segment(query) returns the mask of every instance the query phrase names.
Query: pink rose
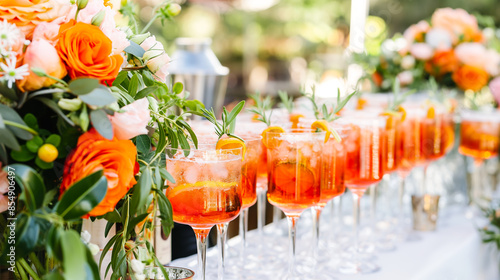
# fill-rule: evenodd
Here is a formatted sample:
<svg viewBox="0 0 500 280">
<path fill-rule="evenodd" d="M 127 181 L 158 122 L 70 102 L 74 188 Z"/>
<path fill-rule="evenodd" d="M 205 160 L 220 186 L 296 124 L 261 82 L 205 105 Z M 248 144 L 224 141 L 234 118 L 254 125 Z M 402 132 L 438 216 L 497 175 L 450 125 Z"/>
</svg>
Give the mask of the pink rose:
<svg viewBox="0 0 500 280">
<path fill-rule="evenodd" d="M 432 17 L 431 22 L 434 27 L 445 29 L 449 32 L 454 43 L 457 43 L 459 38 L 462 36 L 465 40 L 473 39 L 472 37 L 479 32 L 479 30 L 476 18 L 468 13 L 462 9 L 443 8 L 435 11 Z"/>
<path fill-rule="evenodd" d="M 498 76 L 500 73 L 500 54 L 496 51 L 492 49 L 488 49 L 489 50 L 486 50 L 485 58 L 486 56 L 485 65 L 485 70 L 492 76 Z"/>
<path fill-rule="evenodd" d="M 161 82 L 165 82 L 168 74 L 168 65 L 170 61 L 169 56 L 165 52 L 164 48 L 162 44 L 156 40 L 155 36 L 152 36 L 145 39 L 140 45 L 146 52 L 144 53 L 143 57 L 149 70 L 154 74 L 155 79 Z"/>
<path fill-rule="evenodd" d="M 489 84 L 489 87 L 492 94 L 498 104 L 500 104 L 500 77 L 496 77 L 496 78 L 492 80 Z"/>
<path fill-rule="evenodd" d="M 150 120 L 150 114 L 148 109 L 149 105 L 147 98 L 143 98 L 121 108 L 125 112 L 121 113 L 115 113 L 114 116 L 109 116 L 113 127 L 114 136 L 119 140 L 127 140 L 142 134 L 147 134 L 147 130 L 146 127 Z"/>
<path fill-rule="evenodd" d="M 9 199 L 8 201 L 8 196 L 4 195 L 4 194 L 8 192 L 9 183 L 7 177 L 8 174 L 5 170 L 1 169 L 2 168 L 2 164 L 0 163 L 0 213 L 3 212 L 8 209 L 8 205 Z"/>
<path fill-rule="evenodd" d="M 64 20 L 65 19 L 61 18 L 52 22 L 44 22 L 38 25 L 35 29 L 33 35 L 33 40 L 42 39 L 46 40 L 52 44 L 54 47 L 57 43 L 57 42 L 59 35 L 60 24 L 64 23 Z"/>
<path fill-rule="evenodd" d="M 416 59 L 421 60 L 427 60 L 433 57 L 434 52 L 433 48 L 429 45 L 425 43 L 416 43 L 412 45 L 411 44 L 410 51 L 411 55 L 415 57 Z"/>
<path fill-rule="evenodd" d="M 427 22 L 422 20 L 416 24 L 411 25 L 408 29 L 406 29 L 403 35 L 406 40 L 408 44 L 412 44 L 417 40 L 423 39 L 422 35 L 428 32 L 430 28 L 430 26 Z"/>
<path fill-rule="evenodd" d="M 461 63 L 483 69 L 485 68 L 485 62 L 488 58 L 486 56 L 486 48 L 482 44 L 476 43 L 462 43 L 455 48 L 455 54 L 457 58 Z"/>
<path fill-rule="evenodd" d="M 399 80 L 401 86 L 406 86 L 412 84 L 414 80 L 413 75 L 411 71 L 403 71 L 397 75 L 397 79 Z"/>
<path fill-rule="evenodd" d="M 130 44 L 126 37 L 126 33 L 116 28 L 116 23 L 114 18 L 116 13 L 111 7 L 105 6 L 102 0 L 89 0 L 87 6 L 78 13 L 77 21 L 80 22 L 91 24 L 93 17 L 101 11 L 104 11 L 104 18 L 99 27 L 103 32 L 112 42 L 113 55 L 119 54 Z M 68 21 L 75 18 L 76 11 L 77 9 L 76 5 L 73 5 L 71 10 L 65 20 Z"/>
<path fill-rule="evenodd" d="M 67 73 L 66 68 L 59 56 L 54 46 L 48 41 L 44 39 L 35 39 L 26 49 L 23 63 L 28 65 L 30 69 L 34 67 L 43 69 L 48 75 L 58 78 L 62 78 L 66 76 Z M 18 87 L 23 91 L 32 91 L 49 86 L 55 83 L 55 80 L 44 77 L 39 77 L 30 70 L 30 74 L 17 83 Z"/>
</svg>

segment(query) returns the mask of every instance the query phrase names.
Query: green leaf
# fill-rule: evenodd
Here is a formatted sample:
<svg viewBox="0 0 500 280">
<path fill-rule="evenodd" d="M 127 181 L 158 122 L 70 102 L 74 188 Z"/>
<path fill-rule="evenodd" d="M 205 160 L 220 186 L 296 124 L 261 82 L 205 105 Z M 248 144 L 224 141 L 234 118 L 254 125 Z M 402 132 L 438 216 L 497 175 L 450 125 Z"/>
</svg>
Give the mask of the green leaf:
<svg viewBox="0 0 500 280">
<path fill-rule="evenodd" d="M 41 279 L 46 280 L 63 280 L 65 279 L 61 273 L 59 271 L 55 270 L 53 271 L 52 271 L 48 274 L 42 277 L 44 278 Z"/>
<path fill-rule="evenodd" d="M 42 177 L 32 168 L 28 166 L 21 164 L 13 164 L 3 169 L 9 171 L 13 171 L 15 174 L 14 179 L 19 185 L 21 189 L 21 193 L 19 199 L 24 201 L 29 210 L 33 212 L 34 211 L 42 206 L 46 189 Z"/>
<path fill-rule="evenodd" d="M 39 136 L 36 136 L 32 139 L 26 142 L 26 148 L 32 153 L 37 153 L 38 150 L 44 143 L 43 139 Z"/>
<path fill-rule="evenodd" d="M 155 191 L 157 194 L 158 200 L 157 200 L 159 208 L 160 214 L 159 216 L 164 234 L 167 236 L 169 235 L 173 226 L 172 209 L 170 202 L 166 197 L 163 191 L 155 189 Z"/>
<path fill-rule="evenodd" d="M 0 162 L 4 163 L 3 164 L 3 165 L 7 165 L 8 164 L 8 160 L 7 151 L 4 144 L 0 144 Z"/>
<path fill-rule="evenodd" d="M 140 153 L 145 154 L 149 152 L 151 148 L 151 142 L 150 138 L 146 135 L 140 135 L 136 137 L 136 143 L 137 151 Z"/>
<path fill-rule="evenodd" d="M 20 150 L 20 147 L 18 142 L 14 135 L 10 130 L 6 128 L 5 124 L 4 124 L 2 116 L 0 114 L 0 143 L 4 144 L 8 147 L 14 150 Z"/>
<path fill-rule="evenodd" d="M 119 72 L 117 76 L 113 82 L 112 84 L 113 86 L 117 86 L 121 84 L 127 77 L 128 79 L 128 72 L 126 71 L 123 71 Z"/>
<path fill-rule="evenodd" d="M 144 206 L 148 196 L 151 191 L 152 185 L 152 174 L 150 168 L 146 167 L 142 172 L 137 184 L 133 188 L 133 193 L 130 206 L 130 212 L 135 213 L 140 207 Z"/>
<path fill-rule="evenodd" d="M 127 235 L 131 233 L 134 229 L 136 225 L 145 220 L 149 213 L 143 213 L 135 217 L 130 220 L 128 225 L 127 232 L 126 230 Z"/>
<path fill-rule="evenodd" d="M 184 149 L 184 153 L 186 157 L 189 153 L 190 147 L 189 143 L 186 138 L 183 131 L 178 131 L 177 134 L 177 138 L 178 136 L 179 143 L 182 149 Z"/>
<path fill-rule="evenodd" d="M 102 201 L 106 194 L 108 185 L 106 177 L 103 175 L 103 171 L 100 170 L 78 181 L 66 190 L 53 210 L 66 220 L 71 220 L 78 219 L 85 215 L 89 212 Z"/>
<path fill-rule="evenodd" d="M 46 245 L 48 256 L 60 261 L 63 259 L 63 255 L 61 246 L 60 242 L 61 238 L 64 233 L 64 229 L 58 226 L 54 225 L 47 231 L 47 240 L 46 238 L 47 245 Z"/>
<path fill-rule="evenodd" d="M 75 124 L 67 117 L 53 100 L 43 97 L 39 97 L 35 99 L 43 103 L 48 107 L 51 109 L 65 121 L 72 126 L 75 126 Z"/>
<path fill-rule="evenodd" d="M 59 189 L 55 188 L 49 191 L 45 194 L 43 202 L 43 206 L 49 206 L 49 204 L 53 201 L 54 197 L 58 194 L 58 190 Z"/>
<path fill-rule="evenodd" d="M 25 115 L 23 119 L 27 126 L 33 129 L 34 130 L 38 130 L 39 128 L 37 119 L 33 114 L 29 113 Z"/>
<path fill-rule="evenodd" d="M 131 79 L 128 88 L 128 94 L 134 97 L 136 96 L 139 85 L 139 79 L 137 74 L 134 74 Z"/>
<path fill-rule="evenodd" d="M 112 237 L 104 247 L 101 255 L 99 261 L 99 267 L 103 266 L 102 265 L 102 262 L 104 259 L 106 255 L 109 251 L 113 245 L 120 236 L 120 238 L 122 237 L 118 234 L 116 234 L 116 235 Z M 117 247 L 119 246 L 114 246 Z"/>
<path fill-rule="evenodd" d="M 86 279 L 89 280 L 100 280 L 101 278 L 100 279 L 99 269 L 90 251 L 87 247 L 84 247 L 86 256 L 86 262 L 84 262 L 86 275 Z"/>
<path fill-rule="evenodd" d="M 31 160 L 35 158 L 36 154 L 36 153 L 31 152 L 27 147 L 26 145 L 22 145 L 19 151 L 14 151 L 16 150 L 11 151 L 10 155 L 15 161 L 22 162 L 26 162 Z"/>
<path fill-rule="evenodd" d="M 94 128 L 105 138 L 109 140 L 113 140 L 113 128 L 111 122 L 108 117 L 107 113 L 104 110 L 100 109 L 99 110 L 95 110 L 91 111 L 90 115 L 90 119 Z"/>
<path fill-rule="evenodd" d="M 163 179 L 168 180 L 170 182 L 175 184 L 175 179 L 173 177 L 167 170 L 163 168 L 159 168 L 160 172 L 161 175 Z"/>
<path fill-rule="evenodd" d="M 53 134 L 49 136 L 45 141 L 45 143 L 48 143 L 54 145 L 56 147 L 58 147 L 61 141 L 61 137 L 60 136 L 56 134 Z"/>
<path fill-rule="evenodd" d="M 156 81 L 152 73 L 148 70 L 145 70 L 141 72 L 142 74 L 143 80 L 146 86 L 148 87 L 152 86 L 156 84 Z"/>
<path fill-rule="evenodd" d="M 175 94 L 179 94 L 182 93 L 183 89 L 183 84 L 179 82 L 176 82 L 173 87 L 172 90 Z"/>
<path fill-rule="evenodd" d="M 15 227 L 15 233 L 16 241 L 15 245 L 16 249 L 16 258 L 22 258 L 27 255 L 34 250 L 36 244 L 39 238 L 40 234 L 40 228 L 34 217 L 23 213 L 18 215 Z"/>
<path fill-rule="evenodd" d="M 124 51 L 137 57 L 138 58 L 142 58 L 145 52 L 145 51 L 141 46 L 136 43 L 132 41 L 128 41 L 130 42 L 130 45 L 125 48 Z"/>
<path fill-rule="evenodd" d="M 121 222 L 121 217 L 117 209 L 114 209 L 114 211 L 109 212 L 104 215 L 104 219 L 105 219 L 110 222 L 114 223 L 118 223 Z"/>
<path fill-rule="evenodd" d="M 180 119 L 177 122 L 178 124 L 186 129 L 189 134 L 192 141 L 196 148 L 197 146 L 198 148 L 198 140 L 196 135 L 190 126 L 184 120 Z"/>
<path fill-rule="evenodd" d="M 203 103 L 202 103 L 198 100 L 186 100 L 184 103 L 184 105 L 192 111 L 201 112 L 202 107 L 204 109 L 205 107 Z"/>
<path fill-rule="evenodd" d="M 8 86 L 6 82 L 0 82 L 0 94 L 8 99 L 16 101 L 20 100 L 19 99 L 19 97 L 16 91 L 16 87 L 8 87 Z"/>
<path fill-rule="evenodd" d="M 69 83 L 69 88 L 72 93 L 76 95 L 83 95 L 91 93 L 93 90 L 97 89 L 100 85 L 99 80 L 91 78 L 78 78 L 71 80 Z"/>
<path fill-rule="evenodd" d="M 233 122 L 236 118 L 236 117 L 243 108 L 245 104 L 245 101 L 240 101 L 232 110 L 228 115 L 227 117 L 227 121 L 226 121 L 228 125 Z"/>
<path fill-rule="evenodd" d="M 76 231 L 72 230 L 67 230 L 61 237 L 61 246 L 63 254 L 63 259 L 62 263 L 65 277 L 66 279 L 79 280 L 86 280 L 86 275 L 84 261 L 86 258 L 86 252 L 85 246 L 80 239 L 79 235 Z"/>
<path fill-rule="evenodd" d="M 89 93 L 78 97 L 85 103 L 89 105 L 92 105 L 100 107 L 108 105 L 114 102 L 116 102 L 116 98 L 112 95 L 109 89 L 104 86 L 100 85 L 100 86 Z"/>
<path fill-rule="evenodd" d="M 42 169 L 46 170 L 49 169 L 53 168 L 54 164 L 53 162 L 48 163 L 43 161 L 38 157 L 36 157 L 35 160 L 35 164 Z"/>
<path fill-rule="evenodd" d="M 136 100 L 143 98 L 158 90 L 158 87 L 156 86 L 149 86 L 139 91 L 135 97 Z"/>
</svg>

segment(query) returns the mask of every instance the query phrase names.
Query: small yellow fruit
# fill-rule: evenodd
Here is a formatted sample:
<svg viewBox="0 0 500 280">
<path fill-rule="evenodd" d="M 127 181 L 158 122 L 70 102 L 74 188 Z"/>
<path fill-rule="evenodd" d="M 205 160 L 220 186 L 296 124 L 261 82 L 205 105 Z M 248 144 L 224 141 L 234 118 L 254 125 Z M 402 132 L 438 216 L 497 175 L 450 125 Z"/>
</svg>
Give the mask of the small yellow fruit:
<svg viewBox="0 0 500 280">
<path fill-rule="evenodd" d="M 54 161 L 58 156 L 58 151 L 56 147 L 54 145 L 50 144 L 43 144 L 38 150 L 38 157 L 43 161 L 47 163 L 50 163 Z"/>
</svg>

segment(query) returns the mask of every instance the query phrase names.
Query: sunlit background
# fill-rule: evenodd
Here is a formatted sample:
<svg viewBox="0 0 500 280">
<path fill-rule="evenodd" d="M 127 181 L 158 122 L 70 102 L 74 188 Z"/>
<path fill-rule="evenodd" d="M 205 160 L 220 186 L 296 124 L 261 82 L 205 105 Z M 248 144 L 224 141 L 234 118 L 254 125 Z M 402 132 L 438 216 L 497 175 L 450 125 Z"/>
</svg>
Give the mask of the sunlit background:
<svg viewBox="0 0 500 280">
<path fill-rule="evenodd" d="M 286 90 L 289 94 L 297 96 L 300 88 L 316 84 L 318 96 L 324 98 L 334 97 L 338 89 L 345 93 L 347 72 L 350 79 L 356 79 L 363 74 L 361 68 L 351 64 L 346 60 L 345 49 L 349 41 L 350 1 L 332 0 L 197 0 L 179 1 L 183 9 L 182 13 L 172 22 L 166 22 L 163 27 L 157 22 L 153 27 L 151 32 L 161 36 L 169 54 L 175 50 L 174 39 L 180 37 L 208 37 L 213 39 L 212 48 L 221 63 L 230 69 L 225 105 L 236 100 L 245 99 L 248 93 L 258 92 L 275 96 L 278 90 Z M 381 42 L 388 37 L 403 31 L 410 25 L 422 19 L 428 19 L 436 8 L 443 7 L 463 8 L 473 14 L 479 13 L 493 18 L 478 18 L 485 24 L 500 24 L 500 7 L 495 0 L 478 0 L 474 1 L 456 0 L 371 0 L 365 31 L 366 36 L 365 47 L 369 54 L 379 54 Z M 153 13 L 154 7 L 162 2 L 161 0 L 137 0 L 141 5 L 140 16 L 142 21 L 148 21 Z M 386 45 L 385 48 L 394 48 L 398 46 Z"/>
</svg>

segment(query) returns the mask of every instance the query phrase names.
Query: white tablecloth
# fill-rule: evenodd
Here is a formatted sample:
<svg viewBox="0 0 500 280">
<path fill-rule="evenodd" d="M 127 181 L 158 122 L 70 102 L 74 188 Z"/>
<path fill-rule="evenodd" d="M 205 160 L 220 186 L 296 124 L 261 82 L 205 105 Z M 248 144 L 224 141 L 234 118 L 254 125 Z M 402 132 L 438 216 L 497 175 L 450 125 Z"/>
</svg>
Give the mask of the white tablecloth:
<svg viewBox="0 0 500 280">
<path fill-rule="evenodd" d="M 499 280 L 499 260 L 497 251 L 493 244 L 483 244 L 475 224 L 472 219 L 466 217 L 465 210 L 450 212 L 441 216 L 437 231 L 431 232 L 419 232 L 421 239 L 417 241 L 399 243 L 396 250 L 389 252 L 378 252 L 376 262 L 381 268 L 377 273 L 363 275 L 343 275 L 339 273 L 335 276 L 340 280 L 348 279 L 373 280 L 371 279 L 396 280 Z M 197 256 L 191 256 L 186 258 L 173 261 L 170 265 L 187 267 L 189 263 L 193 264 Z M 282 259 L 287 257 L 283 254 Z M 255 234 L 254 231 L 248 234 Z"/>
</svg>

